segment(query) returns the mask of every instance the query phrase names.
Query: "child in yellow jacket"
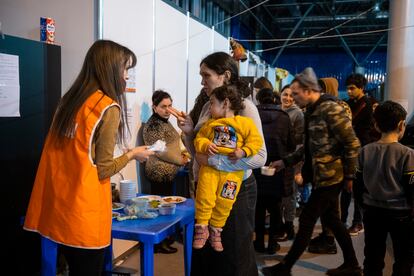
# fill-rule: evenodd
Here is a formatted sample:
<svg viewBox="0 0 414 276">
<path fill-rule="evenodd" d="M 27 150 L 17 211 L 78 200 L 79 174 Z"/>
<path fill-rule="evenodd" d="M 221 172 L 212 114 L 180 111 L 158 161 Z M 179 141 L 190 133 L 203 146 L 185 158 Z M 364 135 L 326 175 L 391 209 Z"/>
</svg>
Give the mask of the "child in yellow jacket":
<svg viewBox="0 0 414 276">
<path fill-rule="evenodd" d="M 194 142 L 196 151 L 200 153 L 206 153 L 210 155 L 219 154 L 227 155 L 234 160 L 251 156 L 257 153 L 263 144 L 263 140 L 256 127 L 252 119 L 237 115 L 240 110 L 244 108 L 243 101 L 240 94 L 235 86 L 224 86 L 214 89 L 210 97 L 210 111 L 212 119 L 208 120 L 199 131 Z M 221 171 L 209 166 L 201 166 L 200 168 L 196 194 L 196 221 L 193 247 L 198 249 L 203 247 L 208 238 L 212 247 L 215 251 L 223 251 L 223 247 L 221 243 L 221 235 L 222 227 L 224 226 L 239 192 L 244 173 L 243 171 L 237 171 L 229 172 Z"/>
</svg>

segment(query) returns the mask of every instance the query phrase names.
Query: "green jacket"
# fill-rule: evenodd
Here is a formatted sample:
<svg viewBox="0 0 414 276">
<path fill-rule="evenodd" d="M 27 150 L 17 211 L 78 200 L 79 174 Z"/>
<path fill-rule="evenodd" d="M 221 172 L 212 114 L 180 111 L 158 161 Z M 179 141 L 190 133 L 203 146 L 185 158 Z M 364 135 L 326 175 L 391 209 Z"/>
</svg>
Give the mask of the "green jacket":
<svg viewBox="0 0 414 276">
<path fill-rule="evenodd" d="M 313 104 L 307 107 L 305 115 L 305 136 L 304 147 L 300 148 L 295 152 L 283 159 L 286 166 L 290 166 L 296 164 L 305 157 L 305 163 L 302 169 L 302 173 L 305 181 L 312 182 L 315 188 L 330 186 L 341 182 L 345 178 L 354 178 L 356 170 L 357 160 L 360 143 L 352 127 L 352 123 L 346 115 L 344 108 L 338 104 L 334 97 L 325 94 L 321 96 L 319 100 Z"/>
</svg>

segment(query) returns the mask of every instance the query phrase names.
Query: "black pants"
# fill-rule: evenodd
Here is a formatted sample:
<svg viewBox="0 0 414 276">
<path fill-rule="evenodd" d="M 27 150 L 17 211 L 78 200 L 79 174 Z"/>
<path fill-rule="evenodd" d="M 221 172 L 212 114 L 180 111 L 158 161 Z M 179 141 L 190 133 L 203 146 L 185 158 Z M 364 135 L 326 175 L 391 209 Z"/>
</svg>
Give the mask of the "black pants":
<svg viewBox="0 0 414 276">
<path fill-rule="evenodd" d="M 281 203 L 281 198 L 273 196 L 260 195 L 262 196 L 258 196 L 256 204 L 255 221 L 255 225 L 256 241 L 263 241 L 264 237 L 265 227 L 266 209 L 270 214 L 270 222 L 269 235 L 269 239 L 277 234 L 281 227 L 281 213 L 280 209 Z"/>
<path fill-rule="evenodd" d="M 365 237 L 364 258 L 364 276 L 382 276 L 382 271 L 384 267 L 384 260 L 386 249 L 386 240 L 389 232 L 392 240 L 394 255 L 393 276 L 412 276 L 411 272 L 414 260 L 414 224 L 413 219 L 410 215 L 410 211 L 404 211 L 379 208 L 370 206 L 366 206 L 364 213 Z"/>
<path fill-rule="evenodd" d="M 345 190 L 343 190 L 341 194 L 341 219 L 343 223 L 346 223 L 348 218 L 348 212 L 352 197 L 352 192 L 349 192 Z M 354 213 L 353 218 L 352 225 L 358 224 L 362 224 L 362 210 L 358 203 L 354 200 Z"/>
<path fill-rule="evenodd" d="M 350 265 L 358 265 L 351 239 L 346 229 L 339 218 L 336 206 L 338 205 L 339 195 L 342 188 L 342 184 L 337 184 L 331 186 L 319 188 L 313 190 L 310 197 L 303 210 L 299 219 L 299 229 L 291 248 L 285 258 L 286 265 L 292 267 L 294 264 L 300 257 L 308 245 L 312 235 L 314 227 L 318 218 L 323 214 L 325 217 L 325 222 L 329 228 L 333 231 L 334 235 L 338 242 L 343 252 L 344 262 Z"/>
<path fill-rule="evenodd" d="M 103 271 L 104 260 L 106 248 L 98 249 L 88 249 L 78 248 L 66 246 L 61 246 L 61 251 L 63 255 L 64 255 L 69 267 L 69 276 L 101 276 Z"/>
<path fill-rule="evenodd" d="M 224 251 L 220 253 L 216 252 L 210 247 L 208 241 L 203 249 L 193 250 L 192 257 L 192 268 L 191 275 L 196 276 L 200 275 L 211 276 L 228 276 L 232 275 L 243 276 L 257 276 L 258 274 L 255 257 L 255 253 L 252 241 L 255 219 L 254 220 L 257 189 L 255 179 L 253 173 L 249 178 L 242 182 L 241 188 L 236 201 L 223 229 L 222 236 L 222 240 Z"/>
</svg>

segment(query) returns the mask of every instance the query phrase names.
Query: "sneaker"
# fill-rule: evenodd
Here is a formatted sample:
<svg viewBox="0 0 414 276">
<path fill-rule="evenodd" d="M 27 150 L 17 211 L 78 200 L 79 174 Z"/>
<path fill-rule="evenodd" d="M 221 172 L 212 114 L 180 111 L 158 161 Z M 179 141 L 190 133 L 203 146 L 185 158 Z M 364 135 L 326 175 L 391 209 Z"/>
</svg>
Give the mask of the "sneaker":
<svg viewBox="0 0 414 276">
<path fill-rule="evenodd" d="M 362 270 L 360 266 L 358 265 L 348 265 L 344 263 L 345 264 L 343 264 L 337 268 L 327 270 L 326 275 L 335 276 L 362 276 Z"/>
<path fill-rule="evenodd" d="M 321 233 L 315 238 L 311 240 L 308 247 L 308 251 L 312 253 L 319 254 L 337 254 L 337 247 L 335 242 L 334 239 L 330 242 L 328 237 L 323 233 Z"/>
<path fill-rule="evenodd" d="M 265 276 L 291 276 L 291 269 L 286 266 L 286 265 L 282 263 L 278 263 L 278 264 L 271 266 L 262 268 L 262 272 L 264 275 Z"/>
<path fill-rule="evenodd" d="M 283 242 L 288 240 L 288 236 L 286 232 L 282 231 L 284 232 L 280 232 L 275 235 L 275 239 L 279 242 Z"/>
<path fill-rule="evenodd" d="M 288 240 L 293 240 L 295 238 L 295 234 L 293 222 L 287 221 L 285 224 L 285 230 L 287 237 Z"/>
<path fill-rule="evenodd" d="M 259 253 L 265 253 L 265 251 L 264 240 L 262 239 L 258 240 L 257 238 L 253 243 L 255 251 Z"/>
<path fill-rule="evenodd" d="M 194 231 L 193 248 L 198 249 L 199 249 L 203 248 L 206 242 L 209 237 L 209 233 L 207 225 L 196 224 L 195 227 Z"/>
<path fill-rule="evenodd" d="M 362 224 L 354 224 L 348 229 L 348 233 L 352 236 L 356 236 L 360 233 L 364 232 L 364 228 Z"/>
<path fill-rule="evenodd" d="M 219 252 L 223 251 L 223 247 L 221 241 L 221 236 L 222 228 L 219 228 L 211 226 L 210 225 L 209 230 L 210 233 L 209 240 L 211 246 L 215 251 Z"/>
</svg>

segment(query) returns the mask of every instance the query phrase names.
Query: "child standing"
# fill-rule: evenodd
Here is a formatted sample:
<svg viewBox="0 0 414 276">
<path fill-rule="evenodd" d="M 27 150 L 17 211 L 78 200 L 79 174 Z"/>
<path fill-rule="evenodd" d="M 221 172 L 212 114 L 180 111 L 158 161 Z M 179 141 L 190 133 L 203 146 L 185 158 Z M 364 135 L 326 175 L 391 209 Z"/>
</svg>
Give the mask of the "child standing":
<svg viewBox="0 0 414 276">
<path fill-rule="evenodd" d="M 414 224 L 413 220 L 414 210 L 414 151 L 398 142 L 404 134 L 406 112 L 400 104 L 390 101 L 386 101 L 378 106 L 374 112 L 375 126 L 381 133 L 381 139 L 362 148 L 359 158 L 359 166 L 354 191 L 355 199 L 364 206 L 365 243 L 364 254 L 364 275 L 382 275 L 386 245 L 386 240 L 389 232 L 393 243 L 394 255 L 393 275 L 410 276 L 413 264 L 414 242 Z"/>
<path fill-rule="evenodd" d="M 251 118 L 236 115 L 244 107 L 242 98 L 236 87 L 231 86 L 222 86 L 213 90 L 210 99 L 210 110 L 212 119 L 208 120 L 199 131 L 194 142 L 196 151 L 200 153 L 206 153 L 210 155 L 219 154 L 227 155 L 231 160 L 236 160 L 256 154 L 262 146 L 263 141 Z M 215 251 L 223 251 L 223 247 L 221 243 L 221 232 L 238 194 L 243 179 L 244 171 L 236 171 L 230 172 L 220 171 L 208 166 L 201 166 L 200 168 L 196 194 L 196 221 L 193 247 L 199 249 L 203 247 L 208 238 L 212 247 Z"/>
</svg>

